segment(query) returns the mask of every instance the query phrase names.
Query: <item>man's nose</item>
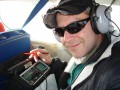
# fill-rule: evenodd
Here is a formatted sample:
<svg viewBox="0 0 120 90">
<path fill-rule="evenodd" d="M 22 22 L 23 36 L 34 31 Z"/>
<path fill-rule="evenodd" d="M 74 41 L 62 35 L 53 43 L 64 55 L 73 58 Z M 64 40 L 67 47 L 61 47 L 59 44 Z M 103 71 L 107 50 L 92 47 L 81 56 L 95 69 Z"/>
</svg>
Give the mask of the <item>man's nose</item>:
<svg viewBox="0 0 120 90">
<path fill-rule="evenodd" d="M 65 31 L 64 34 L 64 39 L 67 40 L 74 39 L 73 36 L 73 34 L 71 34 L 67 31 Z"/>
</svg>

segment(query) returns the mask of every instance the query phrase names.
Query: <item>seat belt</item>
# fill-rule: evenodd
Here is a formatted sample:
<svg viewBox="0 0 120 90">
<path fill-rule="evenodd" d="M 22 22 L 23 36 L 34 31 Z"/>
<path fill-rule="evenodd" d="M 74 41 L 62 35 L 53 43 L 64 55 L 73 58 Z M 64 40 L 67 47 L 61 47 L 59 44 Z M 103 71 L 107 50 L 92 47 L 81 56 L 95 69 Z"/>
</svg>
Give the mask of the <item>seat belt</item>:
<svg viewBox="0 0 120 90">
<path fill-rule="evenodd" d="M 22 30 L 33 18 L 44 6 L 49 0 L 40 0 L 34 8 L 26 20 L 22 27 Z"/>
</svg>

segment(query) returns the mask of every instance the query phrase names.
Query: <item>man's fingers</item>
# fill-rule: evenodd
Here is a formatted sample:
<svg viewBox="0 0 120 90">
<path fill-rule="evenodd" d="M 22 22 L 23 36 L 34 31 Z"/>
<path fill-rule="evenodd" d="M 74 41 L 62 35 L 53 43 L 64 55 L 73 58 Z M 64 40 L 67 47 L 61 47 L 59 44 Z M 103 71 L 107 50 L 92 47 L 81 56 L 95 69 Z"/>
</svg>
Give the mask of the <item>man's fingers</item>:
<svg viewBox="0 0 120 90">
<path fill-rule="evenodd" d="M 36 62 L 38 62 L 38 57 L 34 56 L 35 63 Z"/>
</svg>

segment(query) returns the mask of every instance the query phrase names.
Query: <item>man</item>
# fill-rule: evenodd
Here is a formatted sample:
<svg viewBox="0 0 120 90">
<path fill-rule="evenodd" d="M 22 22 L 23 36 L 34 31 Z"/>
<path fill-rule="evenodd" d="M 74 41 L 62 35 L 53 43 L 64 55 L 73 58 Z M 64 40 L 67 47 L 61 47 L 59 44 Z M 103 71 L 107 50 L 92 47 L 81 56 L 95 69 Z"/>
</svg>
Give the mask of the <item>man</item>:
<svg viewBox="0 0 120 90">
<path fill-rule="evenodd" d="M 91 0 L 62 0 L 57 6 L 53 8 L 48 10 L 46 15 L 44 17 L 44 21 L 45 25 L 49 28 L 54 28 L 54 31 L 53 31 L 55 35 L 59 41 L 61 43 L 66 47 L 73 57 L 70 60 L 67 65 L 67 62 L 63 62 L 57 58 L 52 59 L 49 54 L 42 54 L 43 52 L 47 52 L 47 50 L 45 49 L 37 49 L 30 51 L 33 52 L 37 52 L 36 56 L 31 55 L 30 58 L 34 58 L 37 62 L 39 56 L 40 57 L 41 57 L 43 61 L 51 67 L 51 73 L 54 73 L 57 81 L 58 88 L 69 90 L 120 90 L 120 69 L 119 71 L 120 65 L 120 56 L 118 52 L 120 49 L 120 42 L 114 38 L 114 42 L 111 41 L 111 38 L 112 34 L 108 31 L 104 33 L 97 28 L 94 28 L 93 20 L 93 16 L 92 18 L 94 8 L 98 7 L 100 6 L 95 6 L 94 2 Z M 106 26 L 106 22 L 101 26 L 100 30 L 102 27 Z M 111 25 L 108 19 L 109 24 Z M 98 17 L 99 21 L 100 17 Z"/>
</svg>

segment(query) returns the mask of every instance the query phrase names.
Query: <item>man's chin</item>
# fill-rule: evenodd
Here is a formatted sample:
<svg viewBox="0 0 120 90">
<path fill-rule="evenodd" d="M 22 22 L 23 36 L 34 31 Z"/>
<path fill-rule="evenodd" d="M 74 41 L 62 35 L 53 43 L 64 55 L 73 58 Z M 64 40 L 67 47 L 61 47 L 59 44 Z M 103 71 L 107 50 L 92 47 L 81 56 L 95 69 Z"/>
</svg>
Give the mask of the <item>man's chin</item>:
<svg viewBox="0 0 120 90">
<path fill-rule="evenodd" d="M 81 58 L 85 56 L 86 55 L 81 55 L 77 53 L 78 54 L 72 53 L 72 56 L 75 58 Z"/>
<path fill-rule="evenodd" d="M 82 58 L 80 56 L 73 54 L 71 55 L 75 58 Z"/>
</svg>

